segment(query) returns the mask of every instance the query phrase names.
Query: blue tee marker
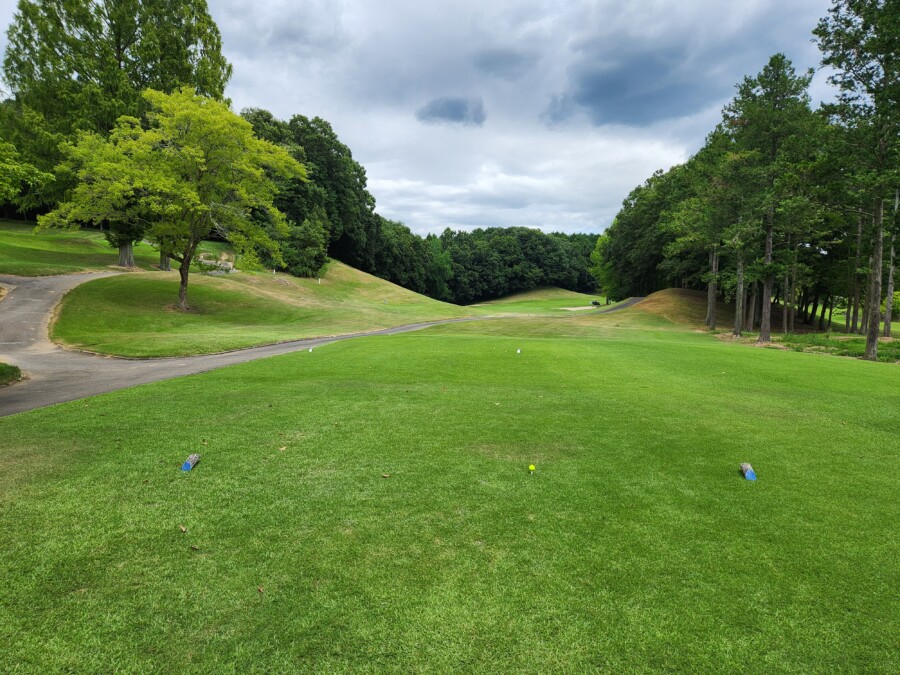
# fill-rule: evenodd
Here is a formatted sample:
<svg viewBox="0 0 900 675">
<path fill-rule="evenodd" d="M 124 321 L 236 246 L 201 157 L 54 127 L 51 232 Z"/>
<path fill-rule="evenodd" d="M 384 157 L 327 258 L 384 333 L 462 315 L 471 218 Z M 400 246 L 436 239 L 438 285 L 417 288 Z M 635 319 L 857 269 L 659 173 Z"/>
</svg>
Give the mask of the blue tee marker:
<svg viewBox="0 0 900 675">
<path fill-rule="evenodd" d="M 182 471 L 191 471 L 196 465 L 200 460 L 200 455 L 195 453 L 189 456 L 182 466 Z"/>
<path fill-rule="evenodd" d="M 746 480 L 754 481 L 758 479 L 752 467 L 749 463 L 741 463 L 741 470 Z"/>
</svg>

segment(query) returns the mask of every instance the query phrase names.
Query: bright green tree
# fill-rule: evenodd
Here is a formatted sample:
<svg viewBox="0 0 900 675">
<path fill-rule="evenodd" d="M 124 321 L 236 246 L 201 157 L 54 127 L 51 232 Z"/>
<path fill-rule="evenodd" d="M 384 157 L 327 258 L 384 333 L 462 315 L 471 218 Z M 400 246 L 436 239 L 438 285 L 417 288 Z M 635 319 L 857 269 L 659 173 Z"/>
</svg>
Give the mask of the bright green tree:
<svg viewBox="0 0 900 675">
<path fill-rule="evenodd" d="M 2 63 L 3 77 L 12 95 L 11 105 L 5 106 L 0 119 L 6 139 L 16 144 L 27 161 L 48 172 L 61 160 L 57 148 L 61 140 L 73 140 L 78 130 L 107 134 L 121 115 L 142 116 L 146 105 L 141 93 L 147 88 L 168 92 L 190 85 L 201 95 L 221 100 L 232 70 L 221 51 L 221 37 L 204 0 L 19 0 L 17 11 L 7 32 L 8 44 Z M 55 204 L 70 184 L 58 179 L 53 190 L 30 195 L 31 203 Z"/>
<path fill-rule="evenodd" d="M 149 89 L 144 95 L 149 107 L 145 125 L 133 117 L 121 117 L 107 140 L 96 134 L 84 134 L 67 151 L 79 181 L 69 201 L 38 221 L 41 227 L 104 221 L 147 222 L 149 238 L 158 244 L 162 252 L 180 264 L 179 306 L 186 310 L 189 269 L 201 241 L 214 232 L 230 241 L 247 259 L 258 247 L 275 253 L 277 246 L 253 212 L 266 212 L 278 230 L 287 234 L 285 217 L 272 205 L 276 191 L 272 176 L 305 178 L 305 169 L 282 148 L 256 138 L 249 123 L 231 111 L 224 103 L 202 97 L 186 87 L 170 95 Z"/>
</svg>

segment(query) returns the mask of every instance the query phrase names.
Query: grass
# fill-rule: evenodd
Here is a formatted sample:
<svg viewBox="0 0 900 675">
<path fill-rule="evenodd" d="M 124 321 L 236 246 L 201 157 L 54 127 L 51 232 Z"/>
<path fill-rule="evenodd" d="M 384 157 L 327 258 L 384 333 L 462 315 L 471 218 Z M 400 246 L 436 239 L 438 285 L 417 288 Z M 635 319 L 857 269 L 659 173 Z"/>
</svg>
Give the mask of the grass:
<svg viewBox="0 0 900 675">
<path fill-rule="evenodd" d="M 796 351 L 816 352 L 841 356 L 861 357 L 865 354 L 866 337 L 856 335 L 852 336 L 839 333 L 809 333 L 805 334 L 789 334 L 780 336 L 779 341 L 783 344 Z M 900 340 L 881 338 L 878 348 L 878 360 L 894 363 L 900 362 Z"/>
<path fill-rule="evenodd" d="M 898 504 L 896 494 L 897 366 L 751 348 L 680 329 L 665 318 L 638 308 L 605 317 L 523 319 L 447 325 L 414 334 L 356 340 L 0 419 L 0 670 L 319 671 L 662 671 L 897 672 Z M 182 474 L 178 466 L 191 451 L 204 456 L 194 473 Z M 760 481 L 745 483 L 737 471 L 740 461 L 752 461 Z"/>
<path fill-rule="evenodd" d="M 34 223 L 0 220 L 0 273 L 24 276 L 40 276 L 102 270 L 118 263 L 118 251 L 107 243 L 100 232 L 92 230 L 67 231 L 49 230 L 34 235 Z M 135 245 L 134 251 L 136 264 L 146 269 L 159 261 L 159 255 L 148 243 Z"/>
<path fill-rule="evenodd" d="M 21 372 L 19 368 L 15 366 L 2 363 L 0 363 L 0 387 L 4 386 L 17 381 L 21 378 Z"/>
<path fill-rule="evenodd" d="M 177 273 L 132 274 L 97 280 L 78 286 L 66 296 L 52 330 L 53 338 L 71 346 L 101 353 L 143 357 L 209 353 L 306 337 L 344 334 L 432 320 L 470 315 L 475 311 L 429 299 L 334 261 L 320 281 L 266 273 L 244 273 L 221 276 L 192 275 L 187 296 L 194 311 L 187 313 L 176 310 L 178 283 Z"/>
<path fill-rule="evenodd" d="M 0 274 L 9 274 L 21 276 L 41 276 L 103 270 L 118 264 L 118 251 L 107 243 L 101 231 L 86 229 L 72 231 L 48 230 L 34 234 L 35 223 L 0 219 Z M 148 243 L 142 242 L 135 245 L 134 252 L 135 261 L 138 268 L 148 270 L 159 264 L 159 253 Z M 201 243 L 199 251 L 216 256 L 220 253 L 231 251 L 227 243 L 210 241 Z"/>
<path fill-rule="evenodd" d="M 493 313 L 514 314 L 540 314 L 544 313 L 566 315 L 577 313 L 568 308 L 591 308 L 594 300 L 605 304 L 605 299 L 601 296 L 584 294 L 557 288 L 545 288 L 517 294 L 495 300 L 478 304 L 472 306 L 487 308 Z"/>
</svg>

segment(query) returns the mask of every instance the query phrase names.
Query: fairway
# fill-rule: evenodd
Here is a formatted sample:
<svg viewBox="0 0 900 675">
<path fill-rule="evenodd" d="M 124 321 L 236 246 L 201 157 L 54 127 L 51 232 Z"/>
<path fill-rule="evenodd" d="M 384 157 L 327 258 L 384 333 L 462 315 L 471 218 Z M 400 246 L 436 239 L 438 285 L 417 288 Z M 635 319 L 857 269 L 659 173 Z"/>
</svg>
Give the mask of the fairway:
<svg viewBox="0 0 900 675">
<path fill-rule="evenodd" d="M 896 484 L 897 366 L 740 346 L 693 333 L 634 308 L 615 316 L 501 320 L 440 327 L 402 336 L 360 339 L 0 419 L 0 633 L 17 636 L 0 655 L 0 670 L 109 670 L 126 659 L 133 670 L 393 670 L 487 670 L 896 671 L 898 557 Z M 197 469 L 185 475 L 178 468 L 192 451 L 203 454 Z M 741 480 L 738 466 L 751 461 L 760 478 L 755 484 Z"/>
<path fill-rule="evenodd" d="M 192 309 L 188 312 L 177 311 L 178 277 L 176 273 L 131 274 L 84 283 L 67 294 L 51 331 L 52 338 L 68 346 L 100 353 L 136 357 L 174 356 L 211 353 L 304 338 L 339 335 L 420 322 L 476 315 L 480 311 L 433 300 L 332 260 L 320 280 L 262 273 L 243 272 L 220 276 L 192 275 L 188 297 Z"/>
</svg>

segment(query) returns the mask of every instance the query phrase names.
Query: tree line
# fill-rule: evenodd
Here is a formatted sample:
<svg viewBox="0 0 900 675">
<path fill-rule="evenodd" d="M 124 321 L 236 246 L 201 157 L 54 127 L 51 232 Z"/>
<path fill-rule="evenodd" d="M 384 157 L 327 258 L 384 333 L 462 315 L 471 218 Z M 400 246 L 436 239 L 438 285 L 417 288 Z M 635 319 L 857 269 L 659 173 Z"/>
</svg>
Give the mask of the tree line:
<svg viewBox="0 0 900 675">
<path fill-rule="evenodd" d="M 285 122 L 256 107 L 235 116 L 223 94 L 233 69 L 222 54 L 221 36 L 204 0 L 19 0 L 3 62 L 3 80 L 11 94 L 0 102 L 0 203 L 37 215 L 40 227 L 100 226 L 110 244 L 119 249 L 119 265 L 134 266 L 133 244 L 146 238 L 159 249 L 161 269 L 174 259 L 181 272 L 180 303 L 186 308 L 188 274 L 199 243 L 205 236 L 231 240 L 247 265 L 256 264 L 300 276 L 319 275 L 329 256 L 431 297 L 461 304 L 549 285 L 590 292 L 597 287 L 588 267 L 597 236 L 550 234 L 527 228 L 492 228 L 419 237 L 404 224 L 380 216 L 366 184 L 366 173 L 326 120 L 297 115 Z"/>
<path fill-rule="evenodd" d="M 881 324 L 889 337 L 895 304 L 896 243 L 900 232 L 900 173 L 900 16 L 895 3 L 887 0 L 836 0 L 813 33 L 838 92 L 836 100 L 813 111 L 808 91 L 813 71 L 799 73 L 783 54 L 774 55 L 758 75 L 744 79 L 702 148 L 685 163 L 654 174 L 627 196 L 611 227 L 599 239 L 592 254 L 592 270 L 604 292 L 615 298 L 645 294 L 670 286 L 707 289 L 707 326 L 717 327 L 717 298 L 734 301 L 733 333 L 759 329 L 759 342 L 769 342 L 774 325 L 791 332 L 803 322 L 820 329 L 832 326 L 834 308 L 845 309 L 844 331 L 866 334 L 866 358 L 876 359 Z"/>
</svg>

